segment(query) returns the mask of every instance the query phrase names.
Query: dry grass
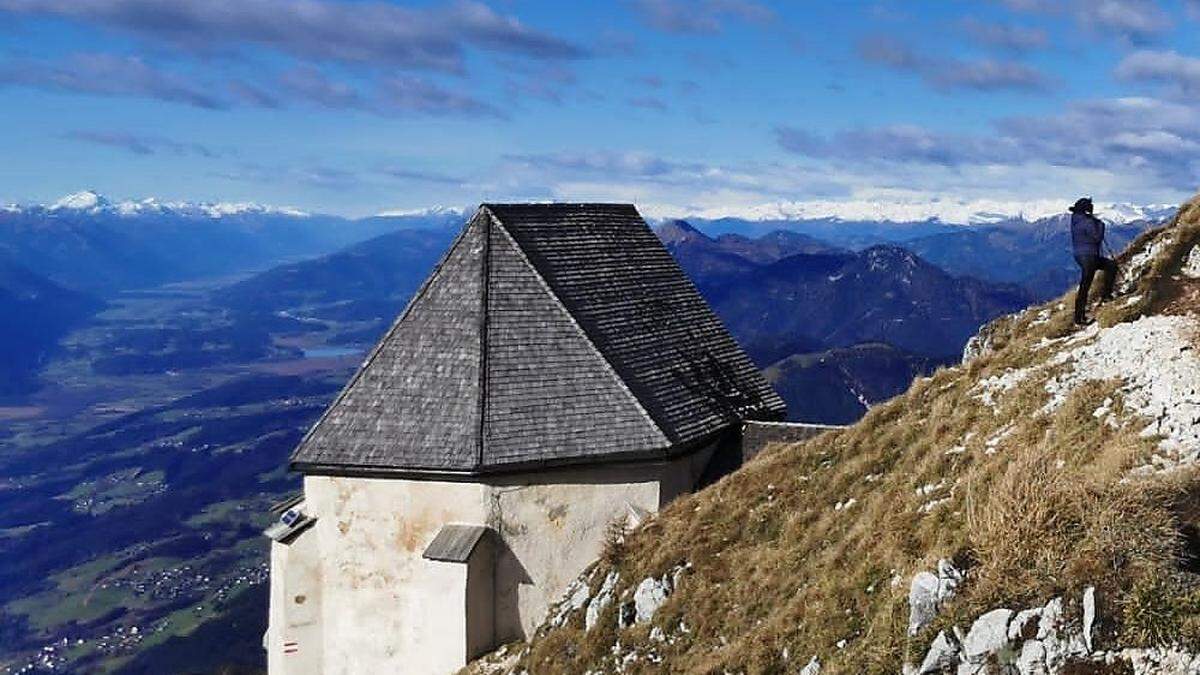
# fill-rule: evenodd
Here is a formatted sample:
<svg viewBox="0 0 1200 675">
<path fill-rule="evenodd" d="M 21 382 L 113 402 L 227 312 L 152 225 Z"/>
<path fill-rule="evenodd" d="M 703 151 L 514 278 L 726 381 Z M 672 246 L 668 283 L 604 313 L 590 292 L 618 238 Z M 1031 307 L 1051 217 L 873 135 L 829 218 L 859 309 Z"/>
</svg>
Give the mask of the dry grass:
<svg viewBox="0 0 1200 675">
<path fill-rule="evenodd" d="M 620 552 L 597 565 L 593 580 L 615 567 L 621 572 L 620 593 L 687 560 L 694 567 L 653 620 L 674 642 L 652 642 L 648 625 L 617 631 L 614 602 L 597 628 L 585 633 L 578 622 L 537 636 L 520 664 L 534 674 L 612 670 L 614 643 L 662 656 L 660 665 L 638 660 L 626 672 L 795 672 L 816 653 L 826 673 L 896 673 L 904 660 L 919 660 L 936 630 L 955 622 L 961 625 L 994 606 L 1024 607 L 1095 585 L 1105 612 L 1104 634 L 1132 645 L 1194 640 L 1200 633 L 1200 592 L 1192 592 L 1181 530 L 1200 526 L 1200 477 L 1189 471 L 1168 477 L 1130 479 L 1129 469 L 1144 462 L 1158 441 L 1138 435 L 1145 422 L 1122 412 L 1116 382 L 1096 382 L 1077 388 L 1053 414 L 1035 414 L 1046 402 L 1044 369 L 984 407 L 976 383 L 985 378 L 1042 363 L 1054 348 L 1037 349 L 1040 341 L 1070 334 L 1069 297 L 992 325 L 994 351 L 967 364 L 918 380 L 906 394 L 872 410 L 855 426 L 799 444 L 774 448 L 705 491 L 680 499 L 622 541 Z M 1172 230 L 1176 243 L 1156 260 L 1137 287 L 1138 303 L 1111 303 L 1098 312 L 1102 324 L 1130 320 L 1171 302 L 1166 288 L 1188 247 L 1200 240 L 1200 205 L 1188 204 Z M 969 569 L 967 581 L 936 623 L 912 639 L 906 637 L 908 580 L 944 556 Z M 1111 426 L 1091 413 L 1107 398 L 1123 423 Z M 1145 246 L 1162 232 L 1143 236 L 1133 247 Z"/>
</svg>

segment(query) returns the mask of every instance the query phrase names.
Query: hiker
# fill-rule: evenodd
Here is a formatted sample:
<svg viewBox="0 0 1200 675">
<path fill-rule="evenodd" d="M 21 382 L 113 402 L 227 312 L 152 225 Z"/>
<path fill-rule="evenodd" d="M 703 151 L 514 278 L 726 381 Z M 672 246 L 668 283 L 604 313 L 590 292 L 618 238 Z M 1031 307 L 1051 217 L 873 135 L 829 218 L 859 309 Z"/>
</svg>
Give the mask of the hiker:
<svg viewBox="0 0 1200 675">
<path fill-rule="evenodd" d="M 1091 198 L 1079 198 L 1069 209 L 1071 213 L 1071 235 L 1074 258 L 1081 269 L 1081 277 L 1075 301 L 1074 320 L 1077 325 L 1086 325 L 1092 322 L 1085 314 L 1090 287 L 1097 270 L 1104 271 L 1104 283 L 1101 296 L 1102 301 L 1111 300 L 1118 270 L 1116 262 L 1102 255 L 1101 248 L 1105 235 L 1105 224 L 1093 214 L 1094 207 Z"/>
</svg>

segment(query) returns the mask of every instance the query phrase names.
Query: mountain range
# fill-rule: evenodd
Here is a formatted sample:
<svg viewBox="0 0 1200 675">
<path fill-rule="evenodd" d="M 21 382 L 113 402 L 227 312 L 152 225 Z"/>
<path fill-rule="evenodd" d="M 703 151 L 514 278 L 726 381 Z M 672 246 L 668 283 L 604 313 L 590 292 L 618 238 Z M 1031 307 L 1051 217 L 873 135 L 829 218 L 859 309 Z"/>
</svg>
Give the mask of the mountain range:
<svg viewBox="0 0 1200 675">
<path fill-rule="evenodd" d="M 888 344 L 867 342 L 818 352 L 799 352 L 775 361 L 765 368 L 764 374 L 787 404 L 789 417 L 796 420 L 817 421 L 828 424 L 849 424 L 858 420 L 872 407 L 905 391 L 916 377 L 930 374 L 939 366 L 948 364 L 952 359 L 939 359 L 911 354 Z"/>
<path fill-rule="evenodd" d="M 119 353 L 96 356 L 95 367 L 109 374 L 204 367 L 229 357 L 254 358 L 288 353 L 271 347 L 271 332 L 287 329 L 315 331 L 331 320 L 340 326 L 324 337 L 332 344 L 370 344 L 400 310 L 451 239 L 463 217 L 460 209 L 439 208 L 350 219 L 253 204 L 112 200 L 86 190 L 46 205 L 0 208 L 0 259 L 11 269 L 35 270 L 47 289 L 90 295 L 93 301 L 48 303 L 35 333 L 12 332 L 8 353 L 9 392 L 30 390 L 33 374 L 64 330 L 88 314 L 79 310 L 126 290 L 262 270 L 213 293 L 211 300 L 228 314 L 218 325 L 180 324 L 153 330 L 175 331 L 155 338 L 144 331 L 115 334 L 107 344 Z M 1075 280 L 1064 216 L 1029 221 L 991 214 L 973 218 L 988 225 L 956 226 L 935 218 L 912 222 L 850 222 L 838 217 L 784 221 L 758 220 L 664 221 L 655 229 L 667 247 L 762 368 L 795 355 L 882 341 L 898 351 L 891 364 L 943 359 L 956 353 L 976 327 L 991 317 L 1061 292 Z M 1134 217 L 1166 213 L 1159 207 L 1125 207 L 1109 210 L 1119 216 L 1110 228 L 1110 242 L 1118 249 L 1149 223 Z M 0 291 L 19 294 L 15 278 L 0 281 Z M 154 356 L 140 353 L 138 345 L 159 345 Z M 857 360 L 878 356 L 878 350 L 864 350 Z"/>
<path fill-rule="evenodd" d="M 399 230 L 355 244 L 341 251 L 314 259 L 281 265 L 223 288 L 214 295 L 218 303 L 236 311 L 249 314 L 288 312 L 318 319 L 390 321 L 416 290 L 453 239 L 456 230 L 448 228 Z"/>
<path fill-rule="evenodd" d="M 799 344 L 822 349 L 881 341 L 911 352 L 933 357 L 944 357 L 959 353 L 967 338 L 988 319 L 1027 305 L 1032 297 L 1018 286 L 990 283 L 971 278 L 953 276 L 902 247 L 881 243 L 860 251 L 837 248 L 806 235 L 782 231 L 755 238 L 726 234 L 713 238 L 678 220 L 659 227 L 660 237 L 735 336 L 761 365 L 764 353 L 783 336 Z"/>
<path fill-rule="evenodd" d="M 461 218 L 450 212 L 352 219 L 249 204 L 165 202 L 154 200 L 115 202 L 91 191 L 70 195 L 48 206 L 8 207 L 0 210 L 0 258 L 22 265 L 63 286 L 107 297 L 121 290 L 267 268 L 283 261 L 325 254 L 379 234 L 411 227 L 441 228 L 457 225 Z"/>
<path fill-rule="evenodd" d="M 793 418 L 815 421 L 845 421 L 862 415 L 866 406 L 901 392 L 913 377 L 960 353 L 967 338 L 987 319 L 1024 307 L 1032 297 L 1018 286 L 956 277 L 894 245 L 879 245 L 859 252 L 843 249 L 799 233 L 780 231 L 757 237 L 729 234 L 710 237 L 684 221 L 672 221 L 657 228 L 659 237 L 758 365 L 774 368 L 779 388 L 800 391 L 792 382 L 807 382 L 810 386 L 794 400 Z M 281 315 L 313 327 L 336 324 L 342 331 L 325 337 L 333 344 L 373 344 L 400 311 L 449 242 L 450 234 L 441 230 L 406 230 L 376 237 L 333 254 L 274 268 L 215 291 L 213 302 L 256 323 Z M 794 358 L 821 352 L 818 358 Z"/>
<path fill-rule="evenodd" d="M 1048 199 L 1017 201 L 1013 200 L 941 198 L 917 201 L 901 201 L 883 198 L 803 201 L 783 201 L 740 208 L 693 212 L 689 220 L 706 222 L 726 219 L 765 223 L 815 223 L 819 225 L 834 223 L 849 225 L 860 223 L 913 224 L 917 223 L 969 226 L 1035 221 L 1064 213 L 1074 198 L 1067 200 Z M 1160 221 L 1170 217 L 1178 205 L 1098 201 L 1096 205 L 1097 215 L 1109 223 L 1121 224 L 1139 221 Z"/>
<path fill-rule="evenodd" d="M 1056 297 L 1078 280 L 1078 268 L 1071 256 L 1069 215 L 1062 214 L 1030 222 L 1009 222 L 991 226 L 967 228 L 915 238 L 904 242 L 904 246 L 951 273 L 972 276 L 986 280 L 1019 284 L 1028 289 L 1040 300 Z M 1142 231 L 1160 221 L 1143 221 L 1109 224 L 1106 229 L 1106 245 L 1111 252 L 1120 252 Z"/>
</svg>

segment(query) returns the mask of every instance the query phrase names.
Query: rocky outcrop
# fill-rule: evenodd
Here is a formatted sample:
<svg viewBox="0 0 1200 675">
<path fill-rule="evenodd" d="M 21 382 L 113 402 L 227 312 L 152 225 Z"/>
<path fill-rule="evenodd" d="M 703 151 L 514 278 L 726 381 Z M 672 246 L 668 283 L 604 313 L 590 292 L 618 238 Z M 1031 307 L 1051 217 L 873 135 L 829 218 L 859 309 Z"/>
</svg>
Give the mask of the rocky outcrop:
<svg viewBox="0 0 1200 675">
<path fill-rule="evenodd" d="M 601 613 L 613 600 L 617 584 L 621 578 L 617 572 L 613 571 L 608 573 L 596 594 L 587 604 L 587 609 L 585 615 L 585 629 L 590 630 L 598 623 Z"/>
<path fill-rule="evenodd" d="M 947 560 L 943 559 L 938 561 L 936 573 L 922 572 L 915 575 L 910 585 L 909 598 L 910 612 L 908 634 L 915 635 L 925 626 L 933 621 L 942 605 L 953 597 L 955 590 L 962 579 L 962 573 Z"/>
<path fill-rule="evenodd" d="M 986 354 L 992 351 L 993 347 L 993 334 L 992 323 L 984 325 L 976 334 L 969 338 L 964 347 L 961 362 L 965 364 Z"/>
<path fill-rule="evenodd" d="M 621 577 L 617 571 L 609 571 L 593 592 L 591 588 L 598 577 L 597 569 L 590 569 L 569 584 L 561 600 L 550 608 L 546 617 L 538 630 L 543 631 L 562 627 L 568 623 L 574 615 L 582 611 L 585 630 L 592 630 L 599 622 L 605 610 L 617 598 Z M 657 611 L 673 593 L 681 578 L 692 566 L 688 563 L 683 563 L 672 568 L 660 576 L 643 578 L 633 589 L 627 588 L 620 596 L 622 600 L 617 610 L 617 627 L 622 629 L 650 622 Z"/>
<path fill-rule="evenodd" d="M 643 579 L 632 593 L 632 598 L 622 604 L 618 612 L 618 626 L 623 629 L 636 624 L 648 623 L 655 613 L 666 601 L 673 592 L 679 579 L 690 566 L 685 564 L 677 566 L 660 577 L 651 577 Z"/>
<path fill-rule="evenodd" d="M 1087 587 L 1080 598 L 1078 619 L 1068 619 L 1062 596 L 1052 599 L 1043 606 L 1016 611 L 999 607 L 979 616 L 965 633 L 956 626 L 938 633 L 918 666 L 904 666 L 905 675 L 1000 673 L 1008 675 L 1051 675 L 1070 672 L 1109 672 L 1101 667 L 1120 665 L 1124 669 L 1116 672 L 1132 672 L 1138 675 L 1200 674 L 1200 656 L 1174 648 L 1101 650 L 1095 643 L 1097 613 L 1095 588 Z"/>
</svg>

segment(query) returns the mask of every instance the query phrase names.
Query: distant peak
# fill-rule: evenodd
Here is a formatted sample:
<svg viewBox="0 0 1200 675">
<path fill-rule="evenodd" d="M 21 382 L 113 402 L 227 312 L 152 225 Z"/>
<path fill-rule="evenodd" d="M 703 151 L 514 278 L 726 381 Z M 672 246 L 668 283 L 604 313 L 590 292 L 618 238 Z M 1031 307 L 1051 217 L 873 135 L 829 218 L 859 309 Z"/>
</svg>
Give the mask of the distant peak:
<svg viewBox="0 0 1200 675">
<path fill-rule="evenodd" d="M 377 217 L 425 217 L 448 216 L 462 216 L 466 214 L 466 209 L 459 207 L 453 207 L 438 205 L 430 207 L 415 209 L 396 209 L 383 211 L 376 214 Z"/>
<path fill-rule="evenodd" d="M 80 192 L 74 193 L 63 197 L 52 204 L 48 209 L 52 211 L 63 210 L 89 210 L 105 208 L 112 204 L 109 200 L 97 192 L 90 190 L 85 190 Z"/>
<path fill-rule="evenodd" d="M 663 225 L 666 227 L 671 227 L 682 231 L 699 233 L 699 231 L 687 221 L 682 219 L 673 219 Z"/>
<path fill-rule="evenodd" d="M 919 258 L 906 248 L 892 244 L 878 244 L 865 249 L 862 253 L 871 271 L 895 270 L 913 270 L 919 266 Z"/>
<path fill-rule="evenodd" d="M 669 244 L 700 240 L 710 240 L 709 237 L 685 220 L 679 219 L 673 219 L 665 222 L 657 228 L 658 235 L 663 242 Z"/>
</svg>

